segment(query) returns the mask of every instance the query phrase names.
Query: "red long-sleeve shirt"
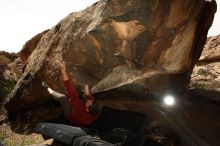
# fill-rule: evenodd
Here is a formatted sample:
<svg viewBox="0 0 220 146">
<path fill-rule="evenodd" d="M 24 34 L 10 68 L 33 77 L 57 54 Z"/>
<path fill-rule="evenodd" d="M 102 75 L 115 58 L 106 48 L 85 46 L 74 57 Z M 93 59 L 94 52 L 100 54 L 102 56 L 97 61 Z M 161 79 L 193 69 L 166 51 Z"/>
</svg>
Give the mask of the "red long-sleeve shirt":
<svg viewBox="0 0 220 146">
<path fill-rule="evenodd" d="M 79 95 L 76 89 L 74 84 L 69 80 L 67 80 L 63 82 L 68 92 L 68 96 L 70 101 L 70 103 L 72 110 L 69 116 L 70 117 L 70 121 L 74 124 L 80 126 L 87 126 L 89 125 L 99 117 L 97 116 L 92 115 L 88 112 L 87 111 L 85 105 L 85 104 L 86 103 L 79 99 Z M 88 95 L 88 99 L 94 100 L 94 97 L 90 95 L 89 97 Z"/>
</svg>

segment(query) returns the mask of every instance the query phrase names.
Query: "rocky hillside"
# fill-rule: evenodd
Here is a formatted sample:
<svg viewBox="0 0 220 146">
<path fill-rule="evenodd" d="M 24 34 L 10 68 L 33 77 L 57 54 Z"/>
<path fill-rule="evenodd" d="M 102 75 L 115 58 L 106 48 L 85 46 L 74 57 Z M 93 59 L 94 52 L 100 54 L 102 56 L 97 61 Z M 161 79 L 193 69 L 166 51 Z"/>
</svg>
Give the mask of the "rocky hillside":
<svg viewBox="0 0 220 146">
<path fill-rule="evenodd" d="M 6 98 L 10 93 L 13 89 L 15 85 L 15 84 L 21 75 L 21 65 L 19 68 L 19 60 L 20 60 L 17 55 L 18 54 L 5 52 L 4 51 L 0 51 L 0 121 L 2 121 L 5 117 L 3 105 L 6 100 L 7 100 Z"/>
<path fill-rule="evenodd" d="M 208 38 L 205 46 L 201 56 L 198 62 L 195 67 L 191 76 L 191 85 L 192 87 L 203 88 L 212 90 L 216 90 L 220 91 L 220 35 L 219 35 L 217 36 L 216 36 Z"/>
<path fill-rule="evenodd" d="M 11 70 L 9 66 L 10 63 L 14 61 L 17 57 L 17 55 L 16 54 L 12 54 L 2 51 L 0 51 L 0 122 L 3 118 L 3 103 L 6 98 L 10 92 L 11 92 L 14 87 L 16 81 L 15 80 L 16 76 Z"/>
<path fill-rule="evenodd" d="M 12 54 L 2 51 L 0 51 L 0 102 L 8 95 L 13 88 L 14 82 L 18 80 L 18 77 L 14 71 L 14 69 L 10 63 L 11 63 L 16 60 L 17 56 L 16 54 Z"/>
</svg>

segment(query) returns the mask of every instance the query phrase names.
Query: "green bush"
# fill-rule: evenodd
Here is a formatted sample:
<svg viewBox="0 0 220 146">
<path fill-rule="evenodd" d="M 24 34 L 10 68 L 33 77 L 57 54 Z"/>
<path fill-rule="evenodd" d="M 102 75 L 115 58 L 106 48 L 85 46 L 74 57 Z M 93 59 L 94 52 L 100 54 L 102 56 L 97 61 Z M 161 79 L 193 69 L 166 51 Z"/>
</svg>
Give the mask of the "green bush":
<svg viewBox="0 0 220 146">
<path fill-rule="evenodd" d="M 5 98 L 10 94 L 14 87 L 16 82 L 15 81 L 7 80 L 1 77 L 0 78 L 0 103 L 2 103 Z"/>
</svg>

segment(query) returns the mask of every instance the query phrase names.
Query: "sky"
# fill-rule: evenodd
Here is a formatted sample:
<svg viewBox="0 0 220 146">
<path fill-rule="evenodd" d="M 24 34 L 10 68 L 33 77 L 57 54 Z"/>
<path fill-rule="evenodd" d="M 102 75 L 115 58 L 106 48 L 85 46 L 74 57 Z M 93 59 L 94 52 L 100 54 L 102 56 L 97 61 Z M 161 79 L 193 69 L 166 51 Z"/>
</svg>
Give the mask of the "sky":
<svg viewBox="0 0 220 146">
<path fill-rule="evenodd" d="M 54 26 L 61 20 L 74 11 L 78 11 L 86 8 L 94 3 L 99 0 L 0 0 L 0 50 L 11 52 L 19 52 L 24 44 L 30 39 L 34 36 L 41 32 Z M 215 14 L 215 18 L 212 27 L 210 28 L 208 36 L 214 36 L 220 34 L 220 10 Z M 220 0 L 216 0 L 219 7 L 220 5 Z"/>
</svg>

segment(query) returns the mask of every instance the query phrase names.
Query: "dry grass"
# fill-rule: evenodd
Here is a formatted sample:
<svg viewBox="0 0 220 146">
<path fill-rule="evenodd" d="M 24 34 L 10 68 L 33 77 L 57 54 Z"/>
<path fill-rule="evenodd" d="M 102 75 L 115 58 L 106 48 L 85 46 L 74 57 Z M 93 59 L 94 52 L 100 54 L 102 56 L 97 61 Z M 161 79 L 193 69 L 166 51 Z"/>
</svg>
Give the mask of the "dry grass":
<svg viewBox="0 0 220 146">
<path fill-rule="evenodd" d="M 12 61 L 5 56 L 4 55 L 0 55 L 0 62 L 7 64 L 11 62 Z"/>
<path fill-rule="evenodd" d="M 28 130 L 23 132 L 22 134 L 18 133 L 16 133 L 12 131 L 10 126 L 9 123 L 5 123 L 0 126 L 0 141 L 6 146 L 26 146 L 34 144 L 39 144 L 43 142 L 44 140 L 40 134 L 34 133 L 30 133 L 29 135 Z"/>
</svg>

